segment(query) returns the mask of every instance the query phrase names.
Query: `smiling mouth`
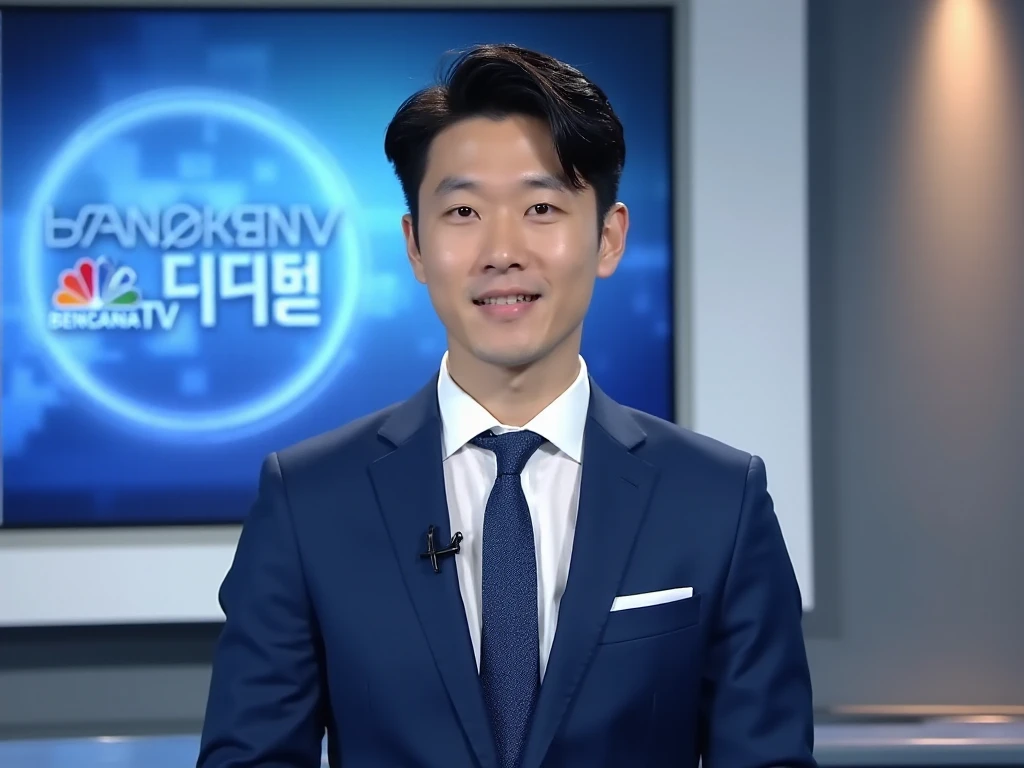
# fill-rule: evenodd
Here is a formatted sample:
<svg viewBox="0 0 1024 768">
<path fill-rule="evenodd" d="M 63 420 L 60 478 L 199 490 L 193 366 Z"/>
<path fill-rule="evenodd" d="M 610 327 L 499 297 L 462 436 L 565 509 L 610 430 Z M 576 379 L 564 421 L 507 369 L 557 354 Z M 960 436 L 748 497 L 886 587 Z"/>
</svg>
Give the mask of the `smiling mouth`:
<svg viewBox="0 0 1024 768">
<path fill-rule="evenodd" d="M 474 299 L 473 301 L 477 306 L 500 305 L 510 305 L 533 302 L 540 298 L 540 294 L 519 294 L 514 295 L 491 297 L 483 299 Z"/>
</svg>

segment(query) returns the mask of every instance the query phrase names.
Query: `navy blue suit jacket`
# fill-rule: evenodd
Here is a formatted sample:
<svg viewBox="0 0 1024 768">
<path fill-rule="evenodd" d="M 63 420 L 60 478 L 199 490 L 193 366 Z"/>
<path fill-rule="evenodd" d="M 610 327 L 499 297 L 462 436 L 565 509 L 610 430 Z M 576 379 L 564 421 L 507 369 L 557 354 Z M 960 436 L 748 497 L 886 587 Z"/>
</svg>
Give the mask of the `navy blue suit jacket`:
<svg viewBox="0 0 1024 768">
<path fill-rule="evenodd" d="M 258 500 L 244 525 L 234 561 L 219 594 L 227 618 L 216 653 L 198 768 L 311 768 L 319 765 L 324 732 L 332 765 L 344 768 L 496 768 L 496 755 L 452 559 L 443 562 L 440 575 L 421 557 L 429 524 L 439 528 L 439 542 L 450 540 L 435 381 L 405 402 L 268 457 L 262 468 Z M 581 497 L 567 588 L 561 601 L 556 634 L 521 768 L 623 768 L 696 766 L 701 755 L 706 768 L 753 768 L 814 765 L 811 685 L 802 634 L 800 594 L 770 498 L 762 460 L 613 402 L 594 385 L 585 432 Z M 693 598 L 659 606 L 609 612 L 615 596 L 692 586 Z"/>
</svg>

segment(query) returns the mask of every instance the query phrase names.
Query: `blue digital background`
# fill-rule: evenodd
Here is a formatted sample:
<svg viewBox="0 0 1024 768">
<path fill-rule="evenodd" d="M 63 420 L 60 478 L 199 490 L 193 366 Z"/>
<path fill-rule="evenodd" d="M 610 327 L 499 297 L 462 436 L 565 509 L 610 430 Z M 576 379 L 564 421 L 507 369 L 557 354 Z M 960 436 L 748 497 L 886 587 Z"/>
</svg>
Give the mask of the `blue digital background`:
<svg viewBox="0 0 1024 768">
<path fill-rule="evenodd" d="M 236 522 L 251 505 L 260 460 L 268 453 L 404 398 L 430 380 L 446 346 L 426 292 L 409 274 L 399 222 L 405 203 L 382 148 L 385 127 L 404 98 L 433 80 L 443 53 L 481 42 L 513 42 L 558 56 L 581 68 L 605 89 L 625 126 L 628 150 L 620 197 L 631 209 L 628 253 L 615 277 L 599 282 L 584 334 L 584 353 L 594 378 L 616 400 L 663 417 L 672 418 L 671 25 L 668 11 L 128 11 L 5 10 L 2 17 L 3 381 L 3 526 L 73 526 Z M 32 266 L 21 246 L 29 199 L 55 155 L 81 125 L 112 104 L 155 88 L 208 86 L 260 100 L 300 126 L 332 155 L 359 201 L 352 215 L 363 240 L 358 308 L 344 346 L 299 412 L 239 439 L 205 435 L 185 437 L 127 422 L 98 407 L 54 365 L 27 310 L 23 270 Z M 169 122 L 163 128 L 142 130 L 106 144 L 62 186 L 60 205 L 69 211 L 85 202 L 193 199 L 198 186 L 208 202 L 310 199 L 309 179 L 276 147 L 222 127 Z M 216 329 L 184 331 L 166 339 L 114 331 L 84 334 L 73 353 L 107 385 L 135 398 L 184 409 L 244 399 L 298 367 L 318 341 L 315 332 L 255 334 L 238 322 L 239 306 Z M 341 265 L 324 263 L 324 283 L 336 280 Z M 324 289 L 325 316 L 338 298 Z M 57 283 L 48 277 L 46 301 Z"/>
</svg>

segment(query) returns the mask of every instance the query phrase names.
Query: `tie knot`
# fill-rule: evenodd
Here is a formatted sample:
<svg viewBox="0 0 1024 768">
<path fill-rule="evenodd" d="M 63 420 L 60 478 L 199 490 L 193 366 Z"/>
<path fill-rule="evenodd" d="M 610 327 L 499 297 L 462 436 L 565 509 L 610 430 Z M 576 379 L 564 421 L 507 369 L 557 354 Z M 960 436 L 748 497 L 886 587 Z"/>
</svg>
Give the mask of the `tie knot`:
<svg viewBox="0 0 1024 768">
<path fill-rule="evenodd" d="M 527 430 L 517 430 L 496 435 L 489 431 L 474 438 L 471 442 L 477 446 L 493 452 L 497 458 L 497 475 L 519 475 L 523 470 L 529 458 L 546 440 L 540 434 Z"/>
</svg>

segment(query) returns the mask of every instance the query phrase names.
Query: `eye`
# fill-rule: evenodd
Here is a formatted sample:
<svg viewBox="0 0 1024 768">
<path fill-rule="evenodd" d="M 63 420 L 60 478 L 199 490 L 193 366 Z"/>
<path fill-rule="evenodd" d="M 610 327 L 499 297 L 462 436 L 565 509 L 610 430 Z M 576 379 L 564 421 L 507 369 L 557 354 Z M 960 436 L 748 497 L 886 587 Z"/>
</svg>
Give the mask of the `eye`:
<svg viewBox="0 0 1024 768">
<path fill-rule="evenodd" d="M 448 215 L 453 215 L 458 218 L 469 218 L 475 214 L 475 210 L 468 206 L 460 206 L 448 211 Z"/>
<path fill-rule="evenodd" d="M 529 209 L 531 213 L 542 216 L 553 212 L 553 208 L 550 204 L 544 203 L 534 205 Z"/>
</svg>

